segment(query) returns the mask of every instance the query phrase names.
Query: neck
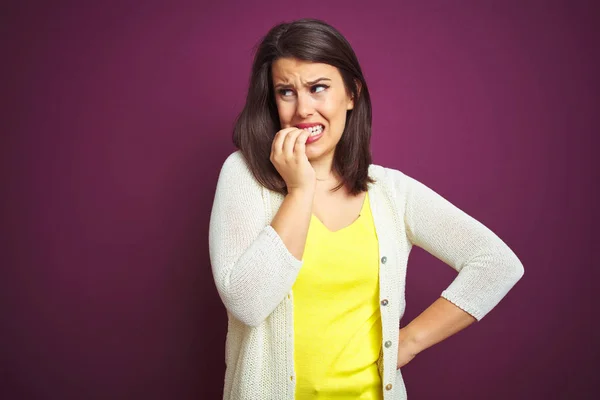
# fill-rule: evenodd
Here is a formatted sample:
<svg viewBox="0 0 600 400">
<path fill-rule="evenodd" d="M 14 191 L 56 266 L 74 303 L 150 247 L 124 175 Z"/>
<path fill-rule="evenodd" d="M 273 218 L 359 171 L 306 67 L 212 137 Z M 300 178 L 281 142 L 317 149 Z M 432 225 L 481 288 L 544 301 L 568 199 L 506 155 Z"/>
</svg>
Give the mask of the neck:
<svg viewBox="0 0 600 400">
<path fill-rule="evenodd" d="M 316 176 L 317 180 L 317 186 L 326 185 L 326 187 L 330 187 L 332 184 L 337 185 L 337 182 L 339 182 L 339 176 L 334 172 L 333 167 L 333 157 L 328 158 L 310 161 L 312 166 L 315 171 Z"/>
<path fill-rule="evenodd" d="M 329 180 L 333 178 L 333 159 L 324 159 L 326 160 L 320 159 L 322 160 L 314 160 L 310 161 L 311 165 L 315 171 L 316 176 L 318 181 Z"/>
</svg>

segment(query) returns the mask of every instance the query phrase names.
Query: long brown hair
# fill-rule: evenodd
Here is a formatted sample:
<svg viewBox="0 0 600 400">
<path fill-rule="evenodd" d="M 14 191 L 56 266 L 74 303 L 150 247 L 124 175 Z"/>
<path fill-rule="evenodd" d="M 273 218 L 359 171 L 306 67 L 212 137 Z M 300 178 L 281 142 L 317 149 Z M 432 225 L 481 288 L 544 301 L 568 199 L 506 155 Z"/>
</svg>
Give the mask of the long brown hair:
<svg viewBox="0 0 600 400">
<path fill-rule="evenodd" d="M 282 23 L 275 26 L 269 31 L 259 44 L 255 54 L 245 106 L 237 119 L 233 134 L 234 145 L 241 150 L 255 178 L 265 187 L 285 195 L 288 191 L 285 182 L 279 174 L 270 160 L 272 142 L 277 131 L 281 129 L 274 94 L 271 71 L 272 62 L 280 58 L 295 58 L 306 61 L 328 64 L 338 68 L 347 91 L 354 99 L 354 108 L 347 111 L 345 129 L 335 149 L 333 164 L 334 171 L 342 177 L 342 182 L 334 190 L 346 186 L 353 195 L 367 190 L 368 184 L 374 182 L 368 175 L 368 169 L 371 162 L 370 141 L 371 135 L 372 113 L 369 91 L 356 55 L 348 42 L 336 29 L 322 21 L 315 19 L 301 19 L 288 23 Z"/>
</svg>

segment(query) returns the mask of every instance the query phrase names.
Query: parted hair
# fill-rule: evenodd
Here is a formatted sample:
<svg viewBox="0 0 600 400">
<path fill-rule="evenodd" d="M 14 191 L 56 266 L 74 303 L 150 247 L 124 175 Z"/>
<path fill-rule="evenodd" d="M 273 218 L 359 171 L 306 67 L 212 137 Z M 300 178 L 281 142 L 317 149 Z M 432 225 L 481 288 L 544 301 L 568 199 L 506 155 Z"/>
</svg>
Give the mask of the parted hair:
<svg viewBox="0 0 600 400">
<path fill-rule="evenodd" d="M 296 58 L 304 61 L 329 64 L 339 70 L 347 92 L 355 100 L 353 109 L 347 111 L 345 129 L 335 149 L 333 164 L 334 171 L 341 176 L 342 181 L 334 190 L 346 186 L 353 195 L 367 190 L 368 184 L 373 182 L 367 172 L 372 160 L 370 148 L 372 110 L 368 88 L 356 55 L 348 42 L 339 31 L 321 20 L 313 19 L 301 19 L 288 23 L 282 23 L 272 27 L 256 47 L 245 105 L 237 118 L 233 134 L 234 145 L 242 152 L 251 171 L 260 184 L 269 189 L 285 195 L 287 191 L 286 184 L 270 160 L 271 147 L 275 135 L 281 128 L 276 104 L 271 72 L 273 62 L 280 58 Z"/>
</svg>

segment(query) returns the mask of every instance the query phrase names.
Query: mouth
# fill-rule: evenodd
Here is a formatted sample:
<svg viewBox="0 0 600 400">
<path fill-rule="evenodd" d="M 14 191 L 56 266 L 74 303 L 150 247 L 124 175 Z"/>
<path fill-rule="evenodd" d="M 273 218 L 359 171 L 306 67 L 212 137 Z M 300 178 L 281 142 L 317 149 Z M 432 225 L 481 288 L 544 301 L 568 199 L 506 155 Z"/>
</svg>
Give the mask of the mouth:
<svg viewBox="0 0 600 400">
<path fill-rule="evenodd" d="M 325 127 L 320 124 L 316 124 L 318 125 L 314 125 L 306 127 L 299 125 L 298 127 L 305 130 L 309 132 L 309 136 L 307 140 L 306 144 L 310 144 L 313 143 L 322 137 Z"/>
</svg>

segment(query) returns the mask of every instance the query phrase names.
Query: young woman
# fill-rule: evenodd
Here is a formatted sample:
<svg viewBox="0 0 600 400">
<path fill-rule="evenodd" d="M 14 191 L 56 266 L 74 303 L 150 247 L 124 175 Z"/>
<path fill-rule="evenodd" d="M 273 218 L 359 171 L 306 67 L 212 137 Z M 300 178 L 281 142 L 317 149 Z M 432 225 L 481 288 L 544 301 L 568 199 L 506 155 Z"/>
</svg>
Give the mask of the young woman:
<svg viewBox="0 0 600 400">
<path fill-rule="evenodd" d="M 305 399 L 407 399 L 400 368 L 422 351 L 484 317 L 524 274 L 519 258 L 493 232 L 423 184 L 397 170 L 370 163 L 371 106 L 368 88 L 354 52 L 342 34 L 320 20 L 304 19 L 273 27 L 257 47 L 246 103 L 235 127 L 233 139 L 238 150 L 227 158 L 220 173 L 211 216 L 209 242 L 214 281 L 228 314 L 224 399 L 258 400 Z M 400 330 L 398 325 L 405 308 L 405 280 L 408 255 L 413 245 L 421 247 L 458 271 L 457 277 L 432 305 Z"/>
</svg>

